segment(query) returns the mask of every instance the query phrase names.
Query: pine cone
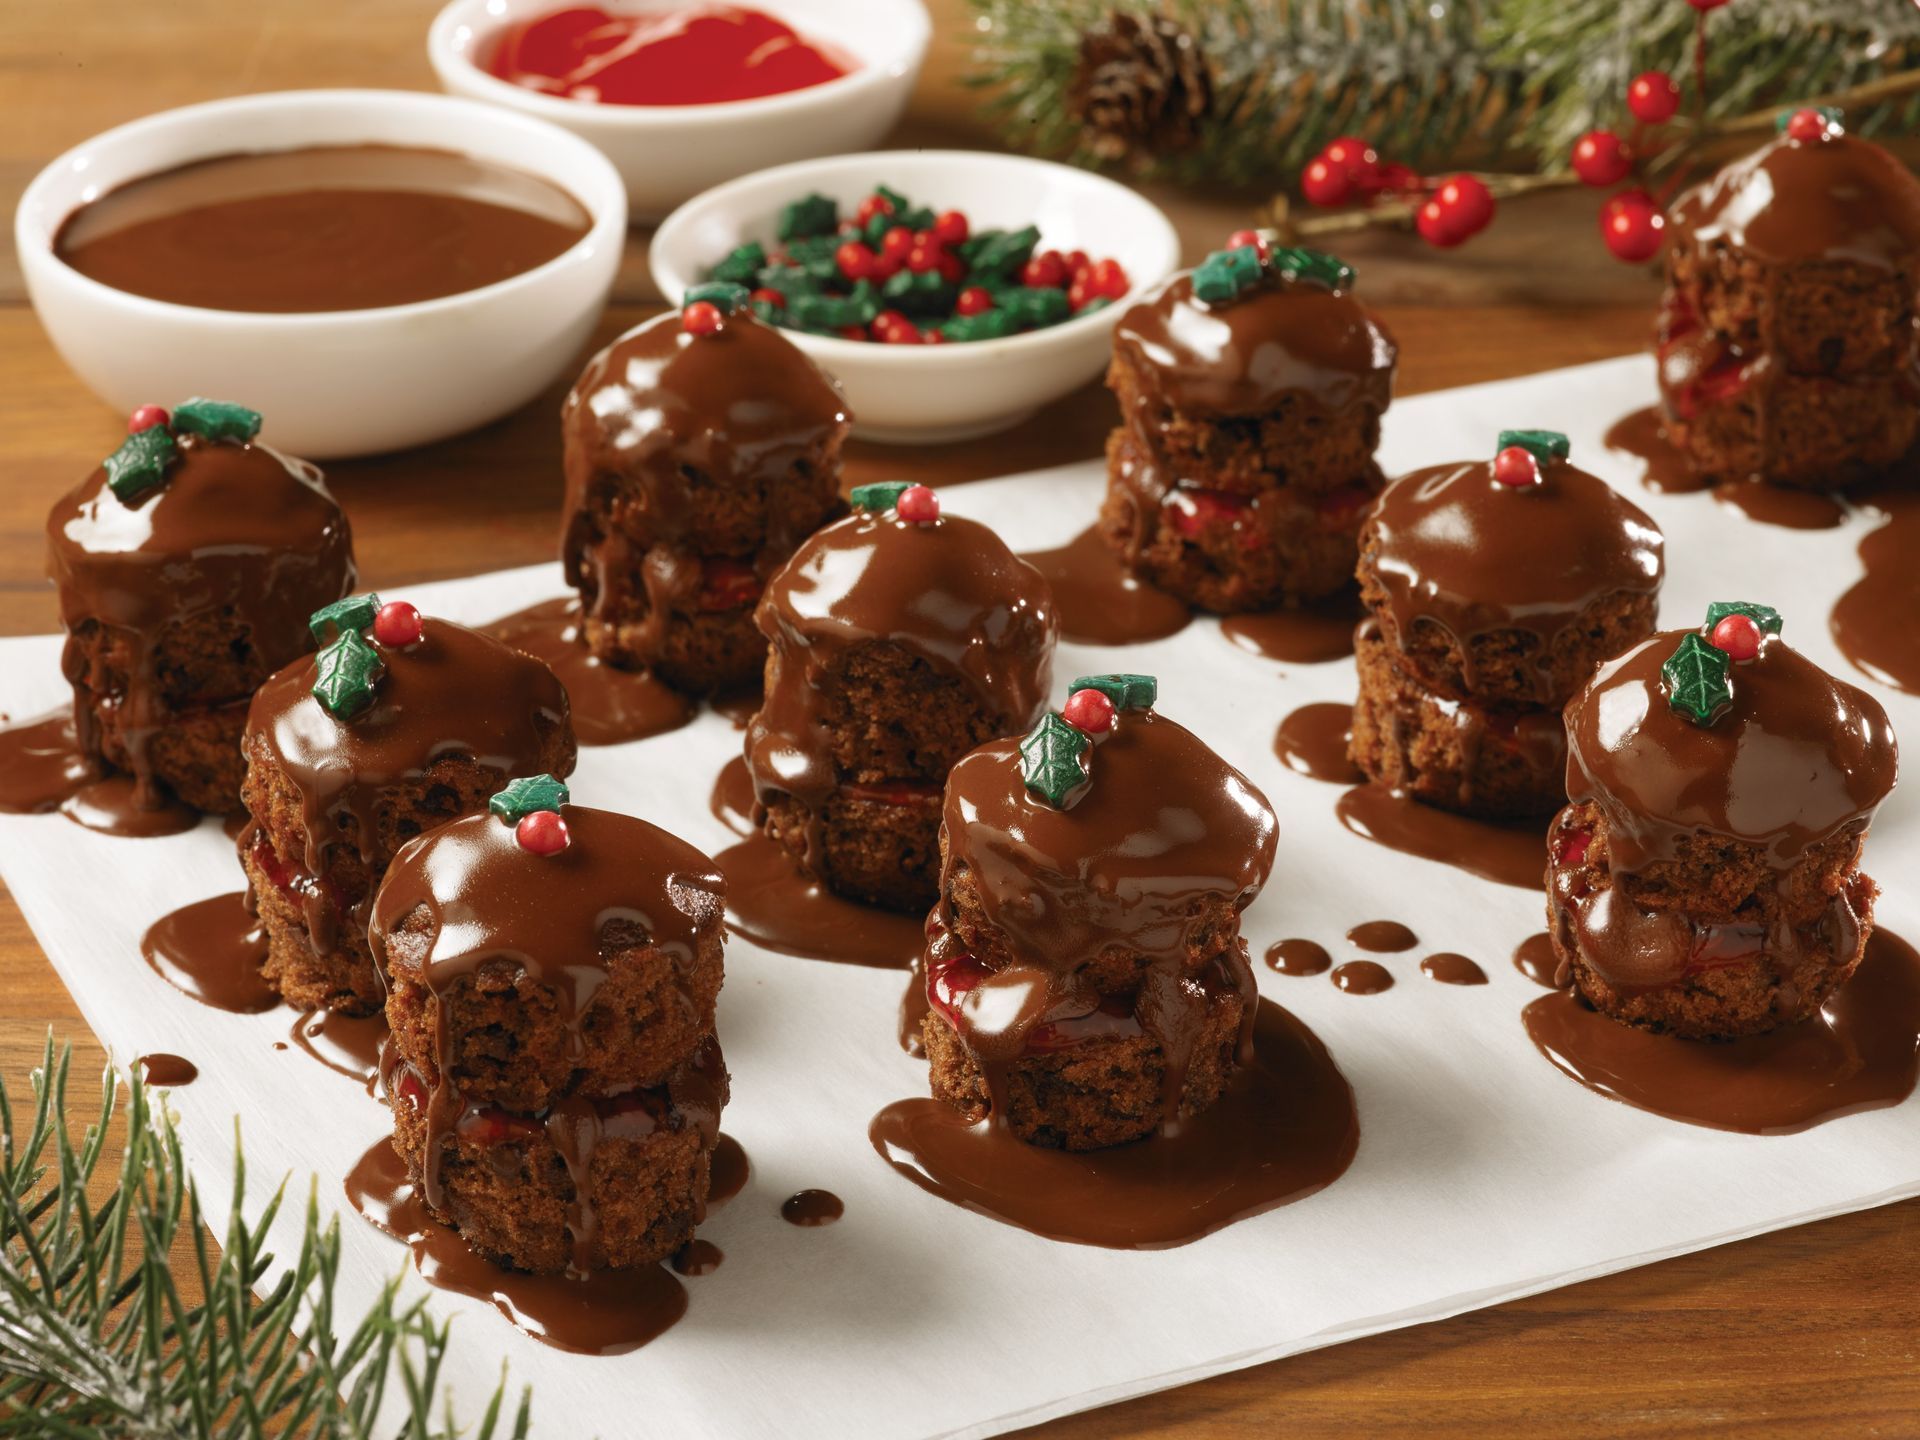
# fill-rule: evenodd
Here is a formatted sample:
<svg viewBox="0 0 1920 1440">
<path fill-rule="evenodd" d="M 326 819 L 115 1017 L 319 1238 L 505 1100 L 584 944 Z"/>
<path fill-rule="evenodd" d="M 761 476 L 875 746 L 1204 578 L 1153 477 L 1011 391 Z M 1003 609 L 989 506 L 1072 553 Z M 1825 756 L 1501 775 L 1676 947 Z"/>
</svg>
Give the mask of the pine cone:
<svg viewBox="0 0 1920 1440">
<path fill-rule="evenodd" d="M 1103 25 L 1083 35 L 1067 98 L 1069 115 L 1082 126 L 1085 145 L 1103 160 L 1144 160 L 1194 147 L 1214 103 L 1210 64 L 1191 34 L 1177 22 L 1158 12 L 1145 17 L 1115 10 Z"/>
</svg>

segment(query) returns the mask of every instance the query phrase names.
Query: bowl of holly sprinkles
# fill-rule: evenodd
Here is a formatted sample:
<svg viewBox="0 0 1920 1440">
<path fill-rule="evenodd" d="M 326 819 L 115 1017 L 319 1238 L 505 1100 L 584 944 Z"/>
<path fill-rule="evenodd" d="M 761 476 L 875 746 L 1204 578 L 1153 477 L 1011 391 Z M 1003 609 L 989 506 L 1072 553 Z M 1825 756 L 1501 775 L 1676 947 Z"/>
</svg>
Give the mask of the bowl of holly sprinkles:
<svg viewBox="0 0 1920 1440">
<path fill-rule="evenodd" d="M 778 326 L 842 383 L 861 438 L 897 443 L 944 443 L 998 432 L 1100 376 L 1109 360 L 1113 327 L 1121 312 L 1164 280 L 1178 262 L 1178 238 L 1164 215 L 1141 195 L 1102 177 L 1040 160 L 984 153 L 926 151 L 850 155 L 777 167 L 716 187 L 682 206 L 656 231 L 649 254 L 654 279 L 669 301 L 708 299 L 750 307 L 763 322 Z"/>
</svg>

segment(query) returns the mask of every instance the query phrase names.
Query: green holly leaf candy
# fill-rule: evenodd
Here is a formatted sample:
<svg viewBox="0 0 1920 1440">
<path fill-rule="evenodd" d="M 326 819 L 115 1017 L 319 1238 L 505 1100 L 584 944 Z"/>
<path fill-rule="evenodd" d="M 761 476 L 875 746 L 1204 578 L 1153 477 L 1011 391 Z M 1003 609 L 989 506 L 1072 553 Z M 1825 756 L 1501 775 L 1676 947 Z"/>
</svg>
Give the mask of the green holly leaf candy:
<svg viewBox="0 0 1920 1440">
<path fill-rule="evenodd" d="M 789 300 L 798 295 L 820 293 L 821 282 L 797 264 L 768 265 L 755 276 L 756 288 L 773 290 Z"/>
<path fill-rule="evenodd" d="M 1349 289 L 1354 279 L 1354 269 L 1334 255 L 1301 247 L 1282 247 L 1271 252 L 1270 265 L 1290 280 L 1305 281 L 1336 292 Z"/>
<path fill-rule="evenodd" d="M 768 263 L 764 247 L 757 242 L 749 242 L 734 249 L 711 269 L 708 279 L 713 281 L 750 285 L 755 279 L 757 274 Z"/>
<path fill-rule="evenodd" d="M 165 425 L 155 425 L 128 437 L 104 463 L 109 488 L 117 498 L 126 502 L 164 482 L 167 468 L 178 455 L 175 442 Z"/>
<path fill-rule="evenodd" d="M 1209 304 L 1231 303 L 1259 280 L 1262 269 L 1257 249 L 1249 245 L 1230 250 L 1212 251 L 1192 274 L 1192 291 L 1196 297 Z"/>
<path fill-rule="evenodd" d="M 513 780 L 489 799 L 489 811 L 510 825 L 515 825 L 528 814 L 544 811 L 554 811 L 570 802 L 570 793 L 565 783 L 548 773 Z"/>
<path fill-rule="evenodd" d="M 1027 328 L 1042 328 L 1062 322 L 1072 312 L 1066 291 L 1052 287 L 1014 286 L 999 291 L 996 296 L 996 306 L 1006 312 L 1016 325 Z"/>
<path fill-rule="evenodd" d="M 850 493 L 851 503 L 856 509 L 881 512 L 891 509 L 896 505 L 900 495 L 910 487 L 910 482 L 896 481 L 892 482 L 878 482 L 854 486 Z"/>
<path fill-rule="evenodd" d="M 337 719 L 348 719 L 367 707 L 373 699 L 377 682 L 385 667 L 380 652 L 367 642 L 357 629 L 343 629 L 334 641 L 316 655 L 316 679 L 310 691 L 323 707 Z"/>
<path fill-rule="evenodd" d="M 382 602 L 376 592 L 346 597 L 312 612 L 309 621 L 310 632 L 317 643 L 326 645 L 338 635 L 352 632 L 357 634 L 371 626 Z"/>
<path fill-rule="evenodd" d="M 1057 808 L 1068 808 L 1090 781 L 1086 758 L 1092 742 L 1088 737 L 1070 725 L 1057 713 L 1048 712 L 1021 742 L 1019 752 L 1023 778 L 1028 790 L 1041 796 Z"/>
<path fill-rule="evenodd" d="M 1013 334 L 1017 327 L 1015 321 L 1005 312 L 996 308 L 968 316 L 957 316 L 942 323 L 939 328 L 947 340 L 961 343 L 1003 338 Z"/>
<path fill-rule="evenodd" d="M 703 300 L 714 305 L 725 315 L 731 316 L 747 304 L 751 294 L 744 285 L 726 281 L 709 281 L 689 288 L 683 297 L 683 308 Z"/>
<path fill-rule="evenodd" d="M 171 423 L 174 432 L 194 435 L 206 440 L 245 443 L 251 442 L 261 430 L 262 416 L 257 412 L 236 404 L 193 398 L 172 410 Z"/>
<path fill-rule="evenodd" d="M 1728 655 L 1710 644 L 1697 633 L 1689 631 L 1663 666 L 1661 672 L 1671 708 L 1681 712 L 1696 725 L 1708 726 L 1732 702 L 1731 663 Z"/>
<path fill-rule="evenodd" d="M 962 251 L 970 267 L 969 284 L 987 284 L 996 278 L 1006 278 L 1018 271 L 1030 258 L 1039 240 L 1039 230 L 1032 225 L 1016 231 L 987 231 L 976 237 L 970 252 Z"/>
<path fill-rule="evenodd" d="M 877 297 L 865 299 L 822 294 L 796 297 L 790 302 L 789 313 L 796 324 L 803 328 L 833 331 L 846 327 L 868 324 L 878 309 Z"/>
<path fill-rule="evenodd" d="M 828 235 L 838 227 L 839 219 L 837 203 L 830 198 L 815 192 L 783 207 L 778 216 L 777 233 L 782 241 Z"/>
<path fill-rule="evenodd" d="M 1553 462 L 1567 460 L 1570 453 L 1570 443 L 1567 435 L 1555 431 L 1531 429 L 1509 429 L 1498 432 L 1496 452 L 1514 445 L 1526 450 L 1543 466 Z"/>
<path fill-rule="evenodd" d="M 1069 693 L 1083 689 L 1093 689 L 1104 693 L 1113 703 L 1116 711 L 1151 710 L 1157 699 L 1157 680 L 1155 676 L 1133 673 L 1109 673 L 1077 677 L 1069 684 Z"/>
<path fill-rule="evenodd" d="M 1707 609 L 1705 629 L 1709 634 L 1728 614 L 1739 614 L 1751 619 L 1765 634 L 1780 635 L 1783 629 L 1783 618 L 1780 612 L 1771 607 L 1753 602 L 1732 601 L 1728 602 L 1712 602 Z"/>
</svg>

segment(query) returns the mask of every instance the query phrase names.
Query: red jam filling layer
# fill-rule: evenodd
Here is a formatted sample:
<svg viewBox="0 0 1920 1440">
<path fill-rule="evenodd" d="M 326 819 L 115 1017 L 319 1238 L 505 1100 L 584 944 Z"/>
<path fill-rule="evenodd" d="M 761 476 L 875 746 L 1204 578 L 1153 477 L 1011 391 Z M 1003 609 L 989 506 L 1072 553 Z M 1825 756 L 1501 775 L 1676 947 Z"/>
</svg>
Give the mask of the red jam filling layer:
<svg viewBox="0 0 1920 1440">
<path fill-rule="evenodd" d="M 493 1105 L 471 1105 L 464 1110 L 452 1128 L 458 1139 L 480 1146 L 535 1141 L 546 1134 L 546 1115 L 518 1114 Z M 631 1092 L 623 1095 L 596 1098 L 590 1102 L 600 1125 L 601 1138 L 643 1138 L 658 1129 L 659 1119 L 644 1092 Z M 399 1093 L 417 1112 L 425 1109 L 427 1098 L 424 1084 L 415 1070 L 403 1066 L 394 1080 Z"/>
<path fill-rule="evenodd" d="M 1142 1033 L 1131 1002 L 1127 997 L 1104 996 L 1094 1010 L 1080 1015 L 1051 1017 L 1034 1024 L 1025 1037 L 1023 1054 L 1055 1053 L 1102 1036 L 1117 1035 L 1130 1036 Z M 959 1008 L 962 997 L 990 977 L 991 972 L 972 955 L 963 954 L 942 966 L 929 966 L 927 993 L 930 1006 L 958 1031 L 965 1027 Z"/>
<path fill-rule="evenodd" d="M 705 612 L 721 612 L 741 608 L 758 600 L 763 590 L 763 583 L 751 563 L 728 558 L 709 557 L 702 561 L 702 587 L 698 597 L 698 606 Z"/>
<path fill-rule="evenodd" d="M 941 786 L 927 782 L 907 781 L 888 781 L 871 784 L 847 784 L 842 787 L 842 793 L 849 798 L 894 807 L 922 807 L 938 803 L 942 799 L 943 790 Z"/>
<path fill-rule="evenodd" d="M 283 860 L 276 854 L 266 836 L 262 833 L 253 844 L 252 857 L 256 865 L 280 893 L 296 906 L 304 906 L 308 898 L 317 894 L 324 897 L 336 914 L 345 918 L 350 907 L 344 896 L 329 882 L 308 872 L 305 868 Z"/>
</svg>

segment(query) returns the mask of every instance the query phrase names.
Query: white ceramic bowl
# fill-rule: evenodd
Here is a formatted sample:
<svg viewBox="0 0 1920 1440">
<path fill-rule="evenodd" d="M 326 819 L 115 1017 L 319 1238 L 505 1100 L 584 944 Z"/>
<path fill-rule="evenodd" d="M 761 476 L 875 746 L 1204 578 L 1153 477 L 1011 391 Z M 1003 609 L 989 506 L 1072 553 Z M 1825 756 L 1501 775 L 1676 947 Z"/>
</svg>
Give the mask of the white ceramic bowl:
<svg viewBox="0 0 1920 1440">
<path fill-rule="evenodd" d="M 786 22 L 804 37 L 827 42 L 861 61 L 860 69 L 820 86 L 758 99 L 694 106 L 652 107 L 581 102 L 545 95 L 493 77 L 474 60 L 490 36 L 506 24 L 554 9 L 556 0 L 452 0 L 435 18 L 428 35 L 428 57 L 445 90 L 549 120 L 595 144 L 612 160 L 627 185 L 630 209 L 636 221 L 655 221 L 703 189 L 766 166 L 869 148 L 894 126 L 910 97 L 930 39 L 931 25 L 921 0 L 755 0 L 758 7 Z M 627 11 L 682 8 L 685 0 L 602 0 L 603 8 Z"/>
<path fill-rule="evenodd" d="M 1179 261 L 1176 231 L 1158 208 L 1124 185 L 1081 170 L 1034 159 L 980 152 L 903 151 L 844 156 L 777 167 L 718 187 L 690 201 L 660 226 L 651 243 L 651 271 L 663 295 L 675 301 L 731 249 L 752 239 L 771 245 L 780 206 L 811 191 L 834 198 L 845 216 L 881 182 L 936 210 L 962 209 L 976 229 L 1038 226 L 1041 248 L 1115 258 L 1126 268 L 1132 289 L 1114 304 L 1055 326 L 1002 339 L 931 346 L 897 346 L 786 332 L 843 383 L 860 437 L 891 443 L 940 443 L 1005 429 L 1097 376 L 1107 364 L 1113 329 L 1121 312 L 1167 276 Z"/>
<path fill-rule="evenodd" d="M 597 149 L 553 126 L 492 107 L 437 95 L 379 91 L 323 90 L 240 97 L 164 112 L 101 134 L 56 159 L 29 183 L 15 216 L 15 239 L 30 298 L 60 355 L 105 402 L 124 412 L 144 403 L 170 404 L 198 394 L 242 403 L 263 413 L 266 439 L 289 452 L 324 459 L 390 451 L 434 441 L 485 424 L 529 401 L 576 361 L 608 299 L 626 235 L 625 194 L 618 175 Z M 387 308 L 304 314 L 259 314 L 201 309 L 134 296 L 87 278 L 57 259 L 52 245 L 59 226 L 76 208 L 118 185 L 169 168 L 223 154 L 360 143 L 443 148 L 538 174 L 573 194 L 592 218 L 588 234 L 563 254 L 532 271 L 455 296 Z"/>
</svg>

